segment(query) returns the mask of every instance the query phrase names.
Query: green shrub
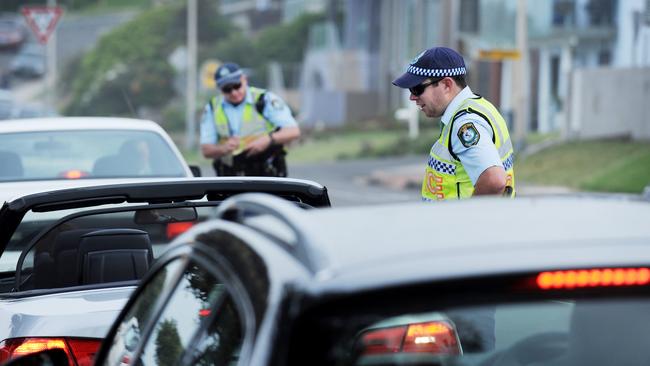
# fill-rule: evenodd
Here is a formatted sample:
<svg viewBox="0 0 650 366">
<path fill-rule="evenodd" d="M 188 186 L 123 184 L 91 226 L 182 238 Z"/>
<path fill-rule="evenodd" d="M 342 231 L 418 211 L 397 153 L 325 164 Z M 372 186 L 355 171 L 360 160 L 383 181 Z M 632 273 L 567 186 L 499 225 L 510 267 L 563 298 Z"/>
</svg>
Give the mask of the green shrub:
<svg viewBox="0 0 650 366">
<path fill-rule="evenodd" d="M 70 102 L 64 113 L 71 115 L 131 115 L 141 107 L 160 108 L 168 103 L 176 94 L 172 84 L 176 73 L 167 61 L 172 51 L 186 42 L 186 3 L 178 1 L 168 5 L 156 7 L 145 12 L 101 38 L 96 47 L 85 55 L 78 68 L 72 83 Z M 214 1 L 202 0 L 199 3 L 199 39 L 204 40 L 227 35 L 233 31 L 229 21 L 218 15 Z"/>
<path fill-rule="evenodd" d="M 174 102 L 169 104 L 163 109 L 162 114 L 162 125 L 167 131 L 174 132 L 181 132 L 185 130 L 185 107 L 184 103 Z"/>
</svg>

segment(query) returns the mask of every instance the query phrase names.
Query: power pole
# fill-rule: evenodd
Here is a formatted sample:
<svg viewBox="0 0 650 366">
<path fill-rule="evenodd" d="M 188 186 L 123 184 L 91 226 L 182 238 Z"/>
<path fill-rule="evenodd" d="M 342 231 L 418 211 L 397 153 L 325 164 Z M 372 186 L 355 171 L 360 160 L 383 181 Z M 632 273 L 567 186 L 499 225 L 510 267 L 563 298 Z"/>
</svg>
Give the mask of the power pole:
<svg viewBox="0 0 650 366">
<path fill-rule="evenodd" d="M 57 66 L 56 58 L 57 32 L 55 28 L 49 38 L 46 48 L 47 61 L 46 86 L 46 104 L 53 110 L 57 110 L 56 105 L 56 92 Z M 52 8 L 57 6 L 56 0 L 47 0 L 47 6 Z"/>
<path fill-rule="evenodd" d="M 527 13 L 526 0 L 517 0 L 516 25 L 516 46 L 520 56 L 519 60 L 514 62 L 513 106 L 514 114 L 514 141 L 515 149 L 522 149 L 525 143 L 525 139 L 528 131 L 529 97 L 530 92 L 529 87 L 528 52 Z"/>
<path fill-rule="evenodd" d="M 186 105 L 186 132 L 185 147 L 188 151 L 194 148 L 196 139 L 196 128 L 195 115 L 197 87 L 197 23 L 198 13 L 197 4 L 197 0 L 188 0 L 187 11 L 187 66 L 186 70 L 187 74 Z"/>
</svg>

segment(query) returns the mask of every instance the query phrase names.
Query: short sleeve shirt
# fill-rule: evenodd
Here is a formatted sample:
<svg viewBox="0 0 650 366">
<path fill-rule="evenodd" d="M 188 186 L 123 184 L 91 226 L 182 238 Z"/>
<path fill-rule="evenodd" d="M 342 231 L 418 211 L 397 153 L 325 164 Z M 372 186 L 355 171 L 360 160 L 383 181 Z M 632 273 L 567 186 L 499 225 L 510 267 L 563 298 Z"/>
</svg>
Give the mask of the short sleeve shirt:
<svg viewBox="0 0 650 366">
<path fill-rule="evenodd" d="M 482 172 L 493 166 L 503 166 L 498 151 L 493 141 L 493 131 L 489 123 L 477 114 L 469 113 L 458 117 L 453 125 L 453 129 L 451 132 L 451 144 L 452 150 L 460 160 L 474 186 Z M 476 96 L 469 87 L 465 87 L 450 103 L 441 118 L 442 123 L 446 124 L 450 123 L 454 113 L 465 100 Z"/>
<path fill-rule="evenodd" d="M 296 126 L 297 122 L 293 116 L 289 107 L 280 97 L 273 93 L 267 91 L 264 96 L 265 100 L 265 107 L 262 114 L 264 118 L 276 127 L 283 127 Z M 240 131 L 241 121 L 245 104 L 254 104 L 252 93 L 249 89 L 245 98 L 244 102 L 237 105 L 233 105 L 222 98 L 222 104 L 233 136 L 238 136 Z M 200 127 L 200 144 L 213 144 L 217 143 L 219 138 L 212 109 L 209 103 L 205 107 L 201 118 Z"/>
</svg>

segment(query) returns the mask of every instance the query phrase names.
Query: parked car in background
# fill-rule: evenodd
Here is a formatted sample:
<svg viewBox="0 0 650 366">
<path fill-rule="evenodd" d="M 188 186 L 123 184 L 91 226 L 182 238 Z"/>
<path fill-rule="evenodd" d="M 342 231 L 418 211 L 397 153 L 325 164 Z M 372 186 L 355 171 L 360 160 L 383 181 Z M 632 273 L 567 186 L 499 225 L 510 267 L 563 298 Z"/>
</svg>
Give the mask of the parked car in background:
<svg viewBox="0 0 650 366">
<path fill-rule="evenodd" d="M 116 320 L 97 357 L 95 365 L 494 365 L 645 365 L 650 358 L 650 248 L 649 203 L 616 200 L 551 198 L 481 199 L 437 205 L 410 204 L 304 211 L 274 197 L 244 194 L 226 200 L 218 207 L 218 218 L 197 225 L 181 235 L 157 261 Z M 433 226 L 435 217 L 464 218 L 444 221 L 444 228 Z M 491 320 L 492 343 L 485 331 Z"/>
<path fill-rule="evenodd" d="M 174 238 L 194 225 L 217 216 L 219 205 L 230 196 L 246 192 L 261 192 L 278 196 L 302 209 L 330 206 L 326 188 L 314 182 L 286 178 L 222 177 L 218 178 L 199 178 L 151 179 L 137 182 L 74 188 L 28 195 L 5 203 L 0 210 L 0 324 L 7 325 L 0 328 L 0 364 L 18 356 L 50 348 L 64 349 L 71 365 L 90 365 L 99 344 L 140 279 Z M 137 323 L 129 325 L 127 342 L 121 352 L 127 352 L 131 345 L 137 343 Z"/>
<path fill-rule="evenodd" d="M 123 118 L 77 117 L 56 117 L 51 118 L 6 120 L 0 123 L 0 200 L 5 200 L 14 196 L 46 190 L 84 185 L 88 186 L 123 178 L 144 179 L 156 177 L 193 177 L 192 171 L 167 133 L 156 123 L 151 121 Z"/>
<path fill-rule="evenodd" d="M 42 45 L 35 43 L 29 43 L 24 45 L 21 48 L 11 61 L 10 68 L 12 75 L 23 77 L 34 78 L 41 77 L 45 74 L 46 68 L 44 47 Z"/>
<path fill-rule="evenodd" d="M 0 48 L 18 48 L 26 39 L 27 35 L 27 31 L 25 27 L 24 22 L 21 17 L 3 14 L 4 15 L 0 15 Z"/>
</svg>

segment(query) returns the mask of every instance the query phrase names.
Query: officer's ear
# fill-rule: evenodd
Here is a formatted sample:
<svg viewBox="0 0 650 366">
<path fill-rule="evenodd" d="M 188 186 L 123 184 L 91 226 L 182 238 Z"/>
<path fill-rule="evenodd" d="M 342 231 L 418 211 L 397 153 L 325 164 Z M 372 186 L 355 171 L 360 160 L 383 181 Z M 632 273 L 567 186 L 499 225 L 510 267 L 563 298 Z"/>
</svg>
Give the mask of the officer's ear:
<svg viewBox="0 0 650 366">
<path fill-rule="evenodd" d="M 455 83 L 453 79 L 449 77 L 445 77 L 438 82 L 441 83 L 445 86 L 444 87 L 449 89 L 452 88 Z"/>
<path fill-rule="evenodd" d="M 242 74 L 240 78 L 240 82 L 245 86 L 248 85 L 248 80 L 246 75 L 244 74 Z"/>
</svg>

